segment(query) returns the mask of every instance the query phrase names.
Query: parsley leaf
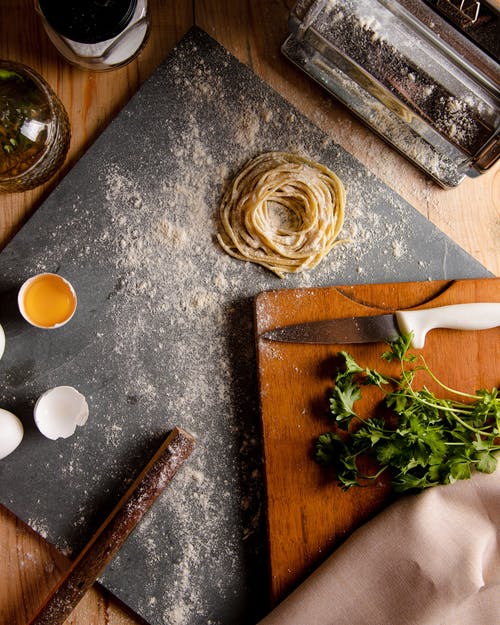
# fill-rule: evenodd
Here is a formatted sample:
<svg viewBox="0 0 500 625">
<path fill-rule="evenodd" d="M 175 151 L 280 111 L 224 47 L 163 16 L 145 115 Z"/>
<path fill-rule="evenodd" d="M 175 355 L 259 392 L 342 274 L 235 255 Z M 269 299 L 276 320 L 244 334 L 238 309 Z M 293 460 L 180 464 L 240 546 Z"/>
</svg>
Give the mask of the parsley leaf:
<svg viewBox="0 0 500 625">
<path fill-rule="evenodd" d="M 348 426 L 353 418 L 357 416 L 353 407 L 355 402 L 361 398 L 361 389 L 348 378 L 342 378 L 342 380 L 338 381 L 333 389 L 330 399 L 330 411 L 337 421 L 344 426 Z"/>
<path fill-rule="evenodd" d="M 500 449 L 500 396 L 497 388 L 477 390 L 474 395 L 450 389 L 438 380 L 421 357 L 418 363 L 416 356 L 410 353 L 411 335 L 398 337 L 380 357 L 387 362 L 400 362 L 401 374 L 399 378 L 388 377 L 376 370 L 363 367 L 346 351 L 338 352 L 343 365 L 334 377 L 330 400 L 330 411 L 335 423 L 334 430 L 321 435 L 316 441 L 315 458 L 320 464 L 333 467 L 341 487 L 345 490 L 377 478 L 382 472 L 389 471 L 394 492 L 414 491 L 469 478 L 473 470 L 491 473 L 497 469 L 497 456 Z M 355 404 L 361 397 L 361 387 L 373 384 L 383 391 L 384 399 L 381 414 L 365 420 L 357 414 Z M 414 389 L 415 372 L 420 370 L 427 372 L 440 387 L 450 393 L 451 398 L 439 398 L 426 387 Z M 363 456 L 372 457 L 379 468 L 371 475 L 364 475 L 358 467 L 358 460 Z"/>
</svg>

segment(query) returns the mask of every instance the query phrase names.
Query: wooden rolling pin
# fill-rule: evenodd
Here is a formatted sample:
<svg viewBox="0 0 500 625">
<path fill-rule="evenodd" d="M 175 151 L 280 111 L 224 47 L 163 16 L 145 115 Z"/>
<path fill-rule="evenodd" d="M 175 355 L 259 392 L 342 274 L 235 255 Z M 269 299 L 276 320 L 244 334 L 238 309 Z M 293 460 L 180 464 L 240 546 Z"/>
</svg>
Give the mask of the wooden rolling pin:
<svg viewBox="0 0 500 625">
<path fill-rule="evenodd" d="M 29 622 L 29 625 L 59 625 L 63 623 L 117 552 L 135 527 L 160 494 L 170 482 L 180 467 L 192 452 L 196 441 L 190 434 L 179 428 L 174 428 L 153 457 L 127 491 L 101 526 L 66 572 L 50 591 L 44 602 Z"/>
</svg>

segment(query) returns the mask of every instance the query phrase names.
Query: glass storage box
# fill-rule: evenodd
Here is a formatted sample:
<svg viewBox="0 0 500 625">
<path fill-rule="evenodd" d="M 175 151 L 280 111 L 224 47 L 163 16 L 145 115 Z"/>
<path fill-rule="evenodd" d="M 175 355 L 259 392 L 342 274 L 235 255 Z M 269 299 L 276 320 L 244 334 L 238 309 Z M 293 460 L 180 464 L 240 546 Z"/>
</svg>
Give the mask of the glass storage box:
<svg viewBox="0 0 500 625">
<path fill-rule="evenodd" d="M 500 106 L 498 51 L 498 13 L 495 7 L 475 2 L 467 5 L 462 0 L 429 2 L 414 0 L 299 0 L 290 15 L 290 35 L 281 49 L 285 55 L 340 100 L 364 122 L 443 187 L 455 187 L 467 176 L 475 176 L 489 169 L 498 159 L 500 152 L 499 136 Z M 455 22 L 431 6 L 445 3 L 459 16 Z M 462 26 L 470 27 L 478 22 L 474 37 Z"/>
</svg>

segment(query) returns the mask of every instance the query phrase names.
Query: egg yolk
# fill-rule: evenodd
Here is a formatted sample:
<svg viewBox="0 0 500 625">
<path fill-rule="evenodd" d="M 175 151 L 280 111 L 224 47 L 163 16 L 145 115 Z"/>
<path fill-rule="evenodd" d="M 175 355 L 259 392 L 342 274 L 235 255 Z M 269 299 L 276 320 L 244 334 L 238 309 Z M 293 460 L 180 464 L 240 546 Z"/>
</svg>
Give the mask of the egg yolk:
<svg viewBox="0 0 500 625">
<path fill-rule="evenodd" d="M 70 318 L 76 307 L 76 299 L 74 293 L 68 283 L 59 276 L 51 274 L 42 274 L 33 280 L 26 290 L 23 300 L 24 308 L 26 316 L 36 325 L 49 328 L 64 322 Z"/>
</svg>

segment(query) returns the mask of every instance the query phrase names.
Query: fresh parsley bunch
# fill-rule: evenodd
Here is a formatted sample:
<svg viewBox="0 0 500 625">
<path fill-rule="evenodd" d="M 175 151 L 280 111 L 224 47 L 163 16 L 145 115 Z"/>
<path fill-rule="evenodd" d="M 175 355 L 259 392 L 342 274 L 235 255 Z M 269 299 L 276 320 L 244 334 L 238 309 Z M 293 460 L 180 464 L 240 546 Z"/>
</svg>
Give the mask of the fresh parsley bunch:
<svg viewBox="0 0 500 625">
<path fill-rule="evenodd" d="M 386 471 L 390 472 L 392 488 L 397 492 L 420 490 L 440 484 L 448 484 L 460 479 L 468 479 L 474 470 L 490 473 L 496 470 L 498 452 L 500 448 L 500 397 L 497 388 L 479 390 L 473 395 L 449 388 L 437 379 L 421 355 L 418 363 L 416 356 L 408 352 L 412 336 L 406 335 L 389 344 L 390 350 L 381 354 L 384 361 L 399 361 L 402 375 L 398 378 L 384 376 L 376 370 L 362 367 L 345 350 L 339 353 L 344 366 L 336 373 L 330 399 L 330 413 L 336 424 L 332 431 L 320 435 L 316 442 L 315 457 L 320 464 L 332 466 L 343 489 L 368 483 Z M 369 419 L 363 419 L 356 413 L 355 404 L 361 397 L 362 386 L 375 385 L 383 391 L 384 397 L 380 414 Z M 426 371 L 437 384 L 456 399 L 441 399 L 425 387 L 419 390 L 414 389 L 414 377 L 418 370 Z M 365 475 L 361 468 L 361 458 L 367 456 L 375 460 L 378 470 Z"/>
</svg>

